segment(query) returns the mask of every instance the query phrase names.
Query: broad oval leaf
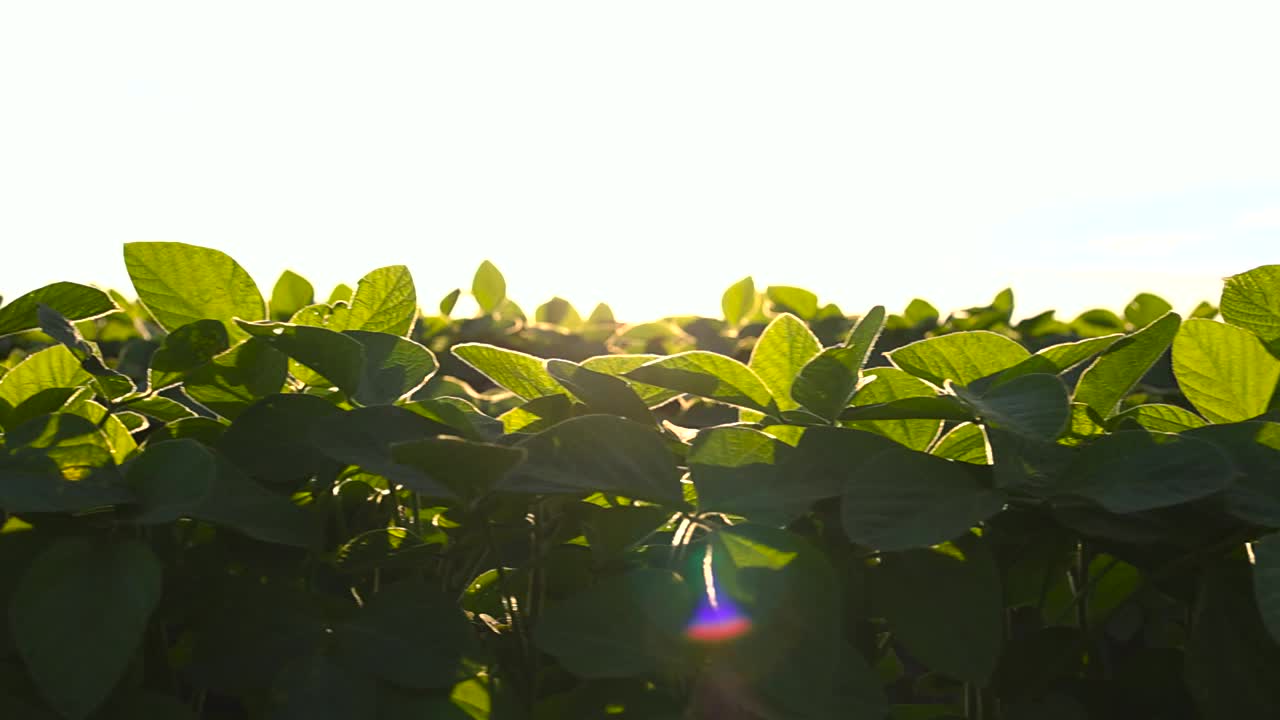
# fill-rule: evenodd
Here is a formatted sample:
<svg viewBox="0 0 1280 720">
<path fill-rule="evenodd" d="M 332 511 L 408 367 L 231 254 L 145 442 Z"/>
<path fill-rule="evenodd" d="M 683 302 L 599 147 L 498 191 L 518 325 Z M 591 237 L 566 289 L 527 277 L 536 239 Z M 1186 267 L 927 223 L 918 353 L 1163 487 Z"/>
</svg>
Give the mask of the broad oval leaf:
<svg viewBox="0 0 1280 720">
<path fill-rule="evenodd" d="M 410 271 L 405 265 L 395 265 L 374 270 L 366 275 L 359 281 L 350 305 L 350 314 L 345 329 L 387 333 L 396 336 L 408 336 L 418 312 L 416 291 Z"/>
<path fill-rule="evenodd" d="M 527 461 L 499 482 L 497 489 L 524 494 L 560 493 L 583 494 L 602 492 L 677 506 L 685 503 L 675 456 L 655 429 L 626 419 L 605 415 L 585 415 L 567 420 L 522 441 L 517 446 L 527 451 Z"/>
<path fill-rule="evenodd" d="M 182 380 L 185 374 L 203 365 L 230 348 L 230 339 L 225 325 L 218 320 L 207 319 L 196 321 L 173 330 L 161 342 L 160 346 L 152 355 L 148 373 L 150 389 L 156 391 L 176 384 Z"/>
<path fill-rule="evenodd" d="M 48 547 L 25 572 L 11 600 L 9 618 L 12 636 L 32 678 L 47 702 L 67 719 L 83 720 L 101 705 L 124 674 L 143 639 L 145 629 L 161 595 L 161 565 L 148 547 L 139 541 L 104 542 L 82 537 L 63 537 Z M 92 612 L 86 612 L 86 604 L 92 605 Z"/>
<path fill-rule="evenodd" d="M 1280 349 L 1280 265 L 1264 265 L 1243 273 L 1226 278 L 1221 298 L 1221 312 L 1224 320 L 1232 325 L 1251 331 L 1259 337 L 1273 350 Z"/>
<path fill-rule="evenodd" d="M 856 412 L 857 408 L 880 406 L 910 399 L 936 399 L 951 401 L 953 398 L 938 398 L 936 389 L 920 379 L 904 371 L 889 367 L 879 367 L 866 371 L 864 383 L 853 398 L 851 412 Z M 880 434 L 913 449 L 922 451 L 928 448 L 937 437 L 943 421 L 926 417 L 912 418 L 856 420 L 842 421 L 841 425 Z"/>
<path fill-rule="evenodd" d="M 917 659 L 931 669 L 967 682 L 985 686 L 1000 658 L 1003 630 L 1003 601 L 1000 571 L 985 541 L 967 533 L 943 547 L 916 549 L 882 555 L 880 564 L 873 573 L 873 590 L 877 607 L 884 615 L 893 636 Z"/>
<path fill-rule="evenodd" d="M 172 330 L 200 319 L 213 319 L 223 322 L 233 337 L 242 338 L 244 333 L 231 322 L 235 318 L 253 321 L 266 319 L 266 307 L 259 290 L 250 275 L 232 258 L 217 250 L 175 242 L 134 242 L 125 244 L 124 257 L 126 266 L 140 301 L 163 329 Z"/>
<path fill-rule="evenodd" d="M 263 322 L 253 323 L 238 321 L 238 325 L 249 334 L 265 342 L 284 354 L 318 373 L 349 396 L 355 396 L 365 375 L 365 353 L 362 344 L 352 337 L 324 328 L 286 323 Z"/>
<path fill-rule="evenodd" d="M 1076 385 L 1072 400 L 1089 406 L 1105 419 L 1114 415 L 1120 402 L 1141 379 L 1171 344 L 1181 324 L 1181 316 L 1171 312 L 1136 332 L 1115 342 L 1084 371 Z"/>
<path fill-rule="evenodd" d="M 1245 329 L 1205 319 L 1190 319 L 1183 324 L 1173 342 L 1173 371 L 1180 387 L 1188 399 L 1205 418 L 1216 423 L 1240 422 L 1265 413 L 1280 380 L 1280 360 L 1269 352 L 1257 335 Z"/>
<path fill-rule="evenodd" d="M 765 413 L 773 412 L 773 398 L 768 388 L 749 367 L 727 356 L 707 351 L 690 351 L 656 359 L 626 373 L 626 377 L 644 383 L 698 396 Z"/>
<path fill-rule="evenodd" d="M 785 313 L 774 318 L 765 329 L 756 343 L 749 359 L 748 366 L 765 385 L 776 402 L 778 409 L 783 411 L 799 408 L 799 403 L 792 398 L 792 385 L 800 371 L 822 350 L 821 344 L 806 324 L 791 314 Z"/>
<path fill-rule="evenodd" d="M 287 321 L 299 310 L 314 303 L 314 288 L 308 280 L 295 272 L 286 269 L 282 273 L 273 288 L 269 303 L 270 319 L 278 321 Z"/>
<path fill-rule="evenodd" d="M 982 393 L 973 392 L 963 388 L 957 389 L 957 394 L 971 406 L 984 424 L 1037 440 L 1053 441 L 1067 428 L 1071 413 L 1070 399 L 1065 384 L 1055 375 L 1034 373 L 1020 376 Z"/>
<path fill-rule="evenodd" d="M 1101 437 L 1085 447 L 1071 467 L 1060 490 L 1065 494 L 1088 498 L 1113 513 L 1132 513 L 1176 505 L 1207 496 L 1225 489 L 1231 483 L 1235 470 L 1229 458 L 1212 443 L 1192 437 L 1142 431 L 1122 431 Z"/>
<path fill-rule="evenodd" d="M 489 314 L 497 310 L 506 298 L 506 283 L 502 274 L 494 264 L 485 259 L 478 268 L 473 279 L 472 292 L 483 314 Z"/>
<path fill-rule="evenodd" d="M 1004 495 L 990 487 L 990 472 L 988 468 L 957 462 L 895 446 L 876 455 L 855 469 L 847 481 L 842 504 L 842 516 L 845 532 L 854 542 L 881 550 L 898 550 L 927 547 L 953 539 L 1000 511 L 1005 503 Z"/>
<path fill-rule="evenodd" d="M 592 411 L 597 413 L 617 415 L 641 422 L 651 422 L 653 417 L 648 408 L 626 380 L 593 370 L 565 360 L 551 359 L 546 364 L 547 371 Z"/>
<path fill-rule="evenodd" d="M 133 521 L 144 524 L 172 522 L 182 517 L 188 517 L 204 501 L 215 485 L 217 477 L 216 459 L 205 446 L 191 439 L 181 439 L 148 446 L 128 467 L 125 474 L 125 480 L 139 498 L 138 514 L 133 517 Z"/>
<path fill-rule="evenodd" d="M 347 330 L 343 334 L 356 340 L 363 348 L 363 374 L 355 395 L 355 400 L 363 405 L 391 404 L 411 394 L 429 380 L 437 368 L 436 359 L 429 349 L 409 339 L 388 333 L 353 330 Z"/>
<path fill-rule="evenodd" d="M 941 387 L 949 380 L 958 385 L 964 385 L 1014 366 L 1030 357 L 1031 353 L 1012 339 L 990 331 L 976 330 L 946 334 L 918 341 L 885 353 L 894 366 Z"/>
<path fill-rule="evenodd" d="M 483 343 L 462 343 L 451 347 L 450 352 L 498 385 L 510 391 L 526 401 L 549 395 L 568 394 L 564 387 L 553 378 L 546 369 L 546 361 L 528 354 Z"/>
<path fill-rule="evenodd" d="M 57 282 L 27 293 L 0 308 L 0 337 L 37 328 L 39 324 L 37 313 L 39 305 L 45 305 L 72 322 L 95 318 L 120 310 L 108 294 L 99 289 L 69 282 Z"/>
<path fill-rule="evenodd" d="M 218 447 L 228 458 L 250 475 L 266 483 L 293 486 L 314 475 L 326 479 L 340 472 L 343 467 L 317 448 L 311 437 L 312 430 L 329 418 L 344 412 L 323 398 L 302 394 L 277 394 L 258 401 L 241 413 L 220 437 Z"/>
<path fill-rule="evenodd" d="M 80 360 L 64 345 L 54 345 L 27 356 L 0 379 L 0 400 L 15 408 L 23 402 L 50 388 L 73 388 L 90 384 L 94 377 L 82 368 Z"/>
<path fill-rule="evenodd" d="M 280 392 L 288 376 L 288 357 L 260 338 L 249 338 L 217 356 L 207 363 L 187 373 L 183 388 L 190 397 L 224 418 L 233 419 L 258 399 Z"/>
<path fill-rule="evenodd" d="M 734 327 L 740 325 L 747 317 L 755 305 L 756 295 L 753 279 L 748 276 L 730 286 L 722 295 L 721 306 L 725 321 L 729 326 Z"/>
</svg>

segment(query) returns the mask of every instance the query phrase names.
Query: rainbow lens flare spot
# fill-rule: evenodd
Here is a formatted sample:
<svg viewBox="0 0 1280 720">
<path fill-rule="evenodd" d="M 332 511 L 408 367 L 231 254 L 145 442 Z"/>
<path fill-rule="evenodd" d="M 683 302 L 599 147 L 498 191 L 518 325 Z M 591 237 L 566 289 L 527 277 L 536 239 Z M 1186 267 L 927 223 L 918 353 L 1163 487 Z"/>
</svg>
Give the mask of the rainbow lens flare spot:
<svg viewBox="0 0 1280 720">
<path fill-rule="evenodd" d="M 751 621 L 726 598 L 722 598 L 715 605 L 705 597 L 696 610 L 685 630 L 686 637 L 691 640 L 704 643 L 719 643 L 733 640 L 746 634 L 751 629 Z"/>
</svg>

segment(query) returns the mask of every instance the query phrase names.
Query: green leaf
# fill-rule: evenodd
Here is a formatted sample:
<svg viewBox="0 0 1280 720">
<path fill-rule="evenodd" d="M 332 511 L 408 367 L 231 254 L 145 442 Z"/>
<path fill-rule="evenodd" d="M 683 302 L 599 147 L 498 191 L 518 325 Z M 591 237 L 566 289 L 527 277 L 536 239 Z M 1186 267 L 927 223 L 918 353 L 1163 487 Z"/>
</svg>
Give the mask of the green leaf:
<svg viewBox="0 0 1280 720">
<path fill-rule="evenodd" d="M 615 316 L 610 306 L 604 303 L 598 303 L 592 311 L 587 320 L 587 325 L 611 325 L 616 324 Z"/>
<path fill-rule="evenodd" d="M 129 401 L 127 407 L 131 410 L 158 421 L 168 423 L 195 416 L 194 412 L 188 406 L 167 397 L 157 395 Z"/>
<path fill-rule="evenodd" d="M 958 385 L 964 385 L 1014 366 L 1030 357 L 1030 353 L 1015 341 L 990 331 L 967 331 L 943 335 L 914 342 L 885 354 L 896 367 L 941 387 L 947 379 Z"/>
<path fill-rule="evenodd" d="M 359 281 L 350 305 L 350 315 L 345 329 L 387 333 L 398 336 L 408 336 L 418 312 L 416 292 L 411 274 L 406 266 L 395 265 L 374 270 L 366 275 Z"/>
<path fill-rule="evenodd" d="M 258 399 L 280 392 L 285 382 L 288 371 L 288 358 L 262 339 L 250 338 L 216 357 L 206 364 L 188 373 L 183 388 L 190 397 L 224 418 L 232 419 Z"/>
<path fill-rule="evenodd" d="M 101 705 L 124 674 L 143 640 L 145 629 L 161 595 L 161 565 L 147 546 L 136 540 L 108 542 L 81 537 L 63 537 L 48 547 L 25 572 L 10 603 L 9 619 L 13 638 L 31 677 L 48 703 L 67 719 L 83 720 Z M 86 602 L 91 604 L 93 612 L 86 612 Z"/>
<path fill-rule="evenodd" d="M 0 456 L 0 507 L 12 513 L 75 513 L 134 502 L 134 494 L 114 480 L 109 473 L 93 474 L 78 480 L 67 480 L 53 459 L 45 457 L 36 461 L 13 459 Z M 62 420 L 68 416 L 53 416 Z"/>
<path fill-rule="evenodd" d="M 310 431 L 310 440 L 313 447 L 342 464 L 358 466 L 365 471 L 385 477 L 391 483 L 408 487 L 419 493 L 435 497 L 450 498 L 452 494 L 450 488 L 412 464 L 403 464 L 395 459 L 393 449 L 394 444 L 418 440 L 456 431 L 434 419 L 415 412 L 416 406 L 405 407 L 380 405 L 336 413 L 315 424 Z"/>
<path fill-rule="evenodd" d="M 535 433 L 546 429 L 573 416 L 575 403 L 568 395 L 549 395 L 529 401 L 503 412 L 497 419 L 502 423 L 504 434 L 519 433 Z"/>
<path fill-rule="evenodd" d="M 854 348 L 839 346 L 826 349 L 810 360 L 800 371 L 791 387 L 791 397 L 807 410 L 829 421 L 836 419 L 854 396 L 859 381 L 858 352 Z"/>
<path fill-rule="evenodd" d="M 1180 315 L 1169 313 L 1140 330 L 1114 343 L 1085 370 L 1077 383 L 1073 399 L 1092 408 L 1105 419 L 1114 415 L 1120 402 L 1141 379 L 1167 349 L 1177 333 L 1181 322 Z"/>
<path fill-rule="evenodd" d="M 846 339 L 844 345 L 854 352 L 854 358 L 860 370 L 864 366 L 881 334 L 885 325 L 886 315 L 884 306 L 877 305 L 870 310 L 862 317 Z"/>
<path fill-rule="evenodd" d="M 1251 543 L 1250 548 L 1253 566 L 1255 599 L 1263 620 L 1274 641 L 1280 644 L 1280 533 L 1273 533 Z"/>
<path fill-rule="evenodd" d="M 451 314 L 461 294 L 461 289 L 455 289 L 449 293 L 440 301 L 439 308 L 441 315 L 447 317 Z"/>
<path fill-rule="evenodd" d="M 1235 720 L 1239 718 L 1261 718 L 1271 716 L 1280 705 L 1280 687 L 1273 679 L 1280 676 L 1280 647 L 1267 632 L 1249 586 L 1249 573 L 1242 563 L 1222 563 L 1201 574 L 1185 650 L 1185 678 L 1201 716 L 1207 720 Z"/>
<path fill-rule="evenodd" d="M 555 657 L 570 673 L 587 678 L 612 678 L 654 673 L 673 665 L 678 666 L 684 653 L 683 627 L 693 608 L 693 599 L 688 587 L 679 576 L 669 571 L 653 569 L 637 569 L 592 585 L 560 603 L 547 608 L 534 630 L 533 639 L 538 648 Z"/>
<path fill-rule="evenodd" d="M 537 308 L 535 312 L 535 320 L 540 323 L 546 323 L 562 327 L 572 331 L 578 330 L 583 326 L 583 321 L 579 313 L 567 300 L 557 297 L 553 298 Z"/>
<path fill-rule="evenodd" d="M 451 687 L 458 679 L 460 660 L 471 639 L 471 625 L 452 599 L 442 596 L 439 590 L 414 582 L 404 582 L 382 590 L 371 597 L 355 616 L 334 628 L 334 640 L 339 654 L 350 665 L 402 688 L 423 689 Z"/>
<path fill-rule="evenodd" d="M 475 442 L 453 437 L 438 437 L 411 440 L 392 444 L 392 456 L 397 463 L 417 469 L 427 476 L 449 488 L 457 497 L 473 502 L 488 494 L 502 479 L 524 460 L 526 453 L 522 448 Z"/>
<path fill-rule="evenodd" d="M 653 354 L 613 354 L 591 357 L 581 363 L 582 367 L 592 371 L 624 379 L 648 407 L 655 407 L 678 396 L 678 392 L 630 380 L 625 374 L 661 356 Z"/>
<path fill-rule="evenodd" d="M 1183 324 L 1173 341 L 1173 371 L 1184 394 L 1200 413 L 1211 422 L 1223 423 L 1244 421 L 1265 413 L 1280 380 L 1280 359 L 1271 354 L 1255 334 L 1247 330 L 1210 320 L 1190 319 Z"/>
<path fill-rule="evenodd" d="M 578 364 L 563 360 L 553 359 L 547 361 L 547 371 L 595 413 L 617 415 L 641 422 L 653 422 L 653 417 L 646 405 L 625 380 L 588 369 Z"/>
<path fill-rule="evenodd" d="M 1043 348 L 1017 365 L 1002 372 L 994 382 L 995 386 L 1021 376 L 1034 373 L 1046 373 L 1057 374 L 1062 373 L 1104 351 L 1125 335 L 1117 333 L 1077 341 L 1058 344 Z"/>
<path fill-rule="evenodd" d="M 898 550 L 931 546 L 954 538 L 1000 511 L 1005 501 L 1001 493 L 990 488 L 990 474 L 987 468 L 956 462 L 895 446 L 873 456 L 850 470 L 841 507 L 843 523 L 847 536 L 857 543 L 881 550 Z"/>
<path fill-rule="evenodd" d="M 172 330 L 200 319 L 214 319 L 224 323 L 232 337 L 243 337 L 243 333 L 231 323 L 234 317 L 252 321 L 265 319 L 266 308 L 259 290 L 251 277 L 236 261 L 220 251 L 176 242 L 134 242 L 124 244 L 125 263 L 140 301 L 163 329 Z"/>
<path fill-rule="evenodd" d="M 482 313 L 486 315 L 495 312 L 506 298 L 506 282 L 501 272 L 490 261 L 484 260 L 478 268 L 473 278 L 472 293 L 479 305 Z"/>
<path fill-rule="evenodd" d="M 482 343 L 463 343 L 450 347 L 451 353 L 495 383 L 527 401 L 543 396 L 569 393 L 547 371 L 545 360 L 520 352 Z"/>
<path fill-rule="evenodd" d="M 344 412 L 323 398 L 302 394 L 276 394 L 257 401 L 236 417 L 219 439 L 218 446 L 225 456 L 250 475 L 267 483 L 294 487 L 314 475 L 326 480 L 343 469 L 316 446 L 311 439 L 311 430 L 328 418 Z"/>
<path fill-rule="evenodd" d="M 820 473 L 798 474 L 784 462 L 794 451 L 790 446 L 758 430 L 731 426 L 707 429 L 699 432 L 687 457 L 691 478 L 697 490 L 698 507 L 701 512 L 720 512 L 742 516 L 763 524 L 782 525 L 808 512 L 816 500 L 837 495 L 842 491 L 839 482 L 824 482 Z"/>
<path fill-rule="evenodd" d="M 876 606 L 883 612 L 891 633 L 912 655 L 930 669 L 976 685 L 986 685 L 1000 657 L 1003 633 L 1003 602 L 1000 573 L 991 551 L 984 540 L 965 533 L 954 542 L 938 548 L 926 548 L 883 554 L 872 580 Z"/>
<path fill-rule="evenodd" d="M 340 283 L 335 286 L 326 302 L 329 305 L 334 305 L 337 303 L 344 303 L 348 305 L 351 303 L 354 294 L 352 288 L 344 283 Z"/>
<path fill-rule="evenodd" d="M 1280 265 L 1264 265 L 1243 273 L 1226 278 L 1220 302 L 1222 316 L 1227 323 L 1250 331 L 1259 337 L 1273 350 L 1280 349 Z"/>
<path fill-rule="evenodd" d="M 1082 313 L 1070 323 L 1070 330 L 1080 336 L 1086 338 L 1091 338 L 1124 331 L 1126 329 L 1124 320 L 1111 311 L 1103 309 L 1093 309 Z"/>
<path fill-rule="evenodd" d="M 180 382 L 186 373 L 203 365 L 230 348 L 230 341 L 225 325 L 217 320 L 200 320 L 176 329 L 165 337 L 151 359 L 149 370 L 149 384 L 153 391 L 169 387 Z"/>
<path fill-rule="evenodd" d="M 787 286 L 771 286 L 766 289 L 766 295 L 773 304 L 776 313 L 791 312 L 803 319 L 808 320 L 814 317 L 818 310 L 818 299 L 815 294 L 802 288 Z"/>
<path fill-rule="evenodd" d="M 798 408 L 800 404 L 792 398 L 792 384 L 799 373 L 822 349 L 821 343 L 805 324 L 793 315 L 784 313 L 774 318 L 765 329 L 753 348 L 748 366 L 764 384 L 776 402 L 778 409 L 784 411 Z"/>
<path fill-rule="evenodd" d="M 363 375 L 354 398 L 363 405 L 390 404 L 410 395 L 428 381 L 437 369 L 436 359 L 429 349 L 411 340 L 387 333 L 347 330 L 343 334 L 359 342 L 363 349 Z"/>
<path fill-rule="evenodd" d="M 903 371 L 888 367 L 879 367 L 865 371 L 864 384 L 853 398 L 854 408 L 890 403 L 911 398 L 935 398 L 938 392 L 927 383 Z M 864 430 L 882 435 L 913 449 L 924 451 L 937 437 L 943 422 L 935 419 L 881 419 L 841 422 L 844 426 Z"/>
<path fill-rule="evenodd" d="M 920 419 L 953 420 L 961 422 L 972 420 L 973 415 L 969 408 L 952 395 L 934 395 L 932 396 L 906 397 L 888 402 L 849 407 L 840 414 L 842 422 L 873 420 L 905 420 Z M 878 372 L 885 368 L 874 368 Z"/>
<path fill-rule="evenodd" d="M 1172 306 L 1161 297 L 1148 293 L 1139 293 L 1124 309 L 1124 317 L 1135 329 L 1145 327 L 1172 310 Z"/>
<path fill-rule="evenodd" d="M 0 379 L 0 400 L 15 408 L 25 401 L 50 388 L 69 388 L 89 385 L 94 377 L 83 369 L 80 362 L 66 346 L 56 345 L 27 356 Z"/>
<path fill-rule="evenodd" d="M 311 283 L 305 278 L 290 270 L 285 269 L 274 286 L 269 303 L 270 319 L 278 321 L 287 321 L 298 311 L 314 302 L 314 289 Z"/>
<path fill-rule="evenodd" d="M 94 376 L 93 386 L 105 398 L 111 401 L 133 393 L 137 390 L 131 379 L 125 375 L 107 367 L 103 361 L 101 354 L 95 346 L 86 341 L 79 331 L 66 318 L 48 306 L 41 304 L 37 313 L 42 330 L 56 341 L 67 347 L 80 362 L 82 368 Z"/>
<path fill-rule="evenodd" d="M 765 384 L 748 366 L 721 354 L 705 351 L 690 351 L 656 359 L 626 373 L 626 377 L 641 382 L 767 413 L 773 412 L 773 398 Z"/>
<path fill-rule="evenodd" d="M 979 425 L 969 421 L 956 426 L 946 433 L 930 450 L 931 454 L 947 459 L 981 465 L 989 465 L 993 463 L 990 448 L 984 429 Z"/>
<path fill-rule="evenodd" d="M 1122 431 L 1101 437 L 1085 447 L 1071 467 L 1060 489 L 1064 493 L 1092 500 L 1110 512 L 1123 514 L 1176 505 L 1207 496 L 1225 489 L 1233 480 L 1234 468 L 1229 458 L 1212 443 L 1192 437 L 1142 431 Z"/>
<path fill-rule="evenodd" d="M 238 467 L 220 454 L 215 453 L 217 475 L 212 489 L 201 503 L 189 511 L 191 517 L 235 530 L 249 537 L 266 542 L 300 548 L 314 548 L 318 545 L 320 528 L 313 514 L 293 504 L 288 497 L 268 490 L 247 477 Z"/>
<path fill-rule="evenodd" d="M 1228 455 L 1236 471 L 1235 477 L 1224 493 L 1225 509 L 1233 515 L 1251 524 L 1267 527 L 1280 527 L 1280 485 L 1275 481 L 1280 475 L 1280 423 L 1254 421 L 1221 425 L 1209 425 L 1184 431 L 1181 436 L 1191 439 L 1208 441 Z"/>
<path fill-rule="evenodd" d="M 928 328 L 936 325 L 939 318 L 939 311 L 931 303 L 919 298 L 912 299 L 903 311 L 903 318 L 910 328 Z"/>
<path fill-rule="evenodd" d="M 365 356 L 363 346 L 354 338 L 328 329 L 295 324 L 266 322 L 254 323 L 238 321 L 238 325 L 247 333 L 267 343 L 290 358 L 317 372 L 349 396 L 355 395 L 364 377 Z"/>
<path fill-rule="evenodd" d="M 46 305 L 68 319 L 75 321 L 97 318 L 120 309 L 108 294 L 98 289 L 69 282 L 56 282 L 28 293 L 0 308 L 0 337 L 34 329 L 39 326 L 37 311 L 38 305 Z"/>
<path fill-rule="evenodd" d="M 1143 404 L 1131 408 L 1114 416 L 1111 424 L 1119 428 L 1124 420 L 1130 419 L 1147 430 L 1156 432 L 1175 433 L 1208 425 L 1204 419 L 1192 412 L 1178 406 L 1163 404 Z"/>
<path fill-rule="evenodd" d="M 1070 400 L 1066 387 L 1056 375 L 1033 373 L 1015 378 L 981 394 L 962 388 L 957 389 L 958 396 L 970 405 L 984 424 L 1037 440 L 1051 441 L 1057 438 L 1067 427 L 1071 414 Z"/>
<path fill-rule="evenodd" d="M 138 497 L 140 506 L 132 521 L 143 524 L 168 523 L 183 517 L 188 517 L 203 503 L 214 487 L 217 479 L 217 467 L 214 455 L 200 443 L 188 438 L 150 445 L 127 467 L 125 481 Z"/>
<path fill-rule="evenodd" d="M 609 415 L 585 415 L 564 421 L 517 444 L 528 452 L 527 460 L 499 484 L 498 489 L 525 494 L 561 493 L 584 494 L 603 492 L 677 506 L 684 504 L 676 458 L 657 431 L 639 423 Z"/>
<path fill-rule="evenodd" d="M 753 279 L 748 276 L 730 286 L 722 296 L 721 305 L 725 321 L 730 327 L 737 327 L 746 319 L 754 306 L 756 295 Z"/>
</svg>

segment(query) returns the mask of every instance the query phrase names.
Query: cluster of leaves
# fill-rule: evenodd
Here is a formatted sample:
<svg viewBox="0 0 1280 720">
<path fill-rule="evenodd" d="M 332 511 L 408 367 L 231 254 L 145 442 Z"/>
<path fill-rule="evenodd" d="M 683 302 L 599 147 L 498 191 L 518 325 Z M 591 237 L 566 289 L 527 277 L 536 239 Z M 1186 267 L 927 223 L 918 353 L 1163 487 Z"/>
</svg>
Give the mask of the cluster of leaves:
<svg viewBox="0 0 1280 720">
<path fill-rule="evenodd" d="M 60 282 L 0 306 L 0 575 L 0 709 L 16 718 L 292 719 L 811 718 L 1229 718 L 1274 716 L 1280 701 L 1280 361 L 1280 265 L 1228 278 L 1219 309 L 1202 305 L 1185 321 L 1156 296 L 1140 295 L 1119 315 L 1097 309 L 1065 323 L 1046 313 L 1014 324 L 1012 293 L 944 319 L 923 300 L 892 316 L 879 306 L 855 319 L 800 288 L 735 283 L 724 295 L 724 319 L 681 317 L 623 326 L 601 305 L 586 318 L 557 298 L 529 318 L 506 297 L 502 273 L 486 262 L 474 277 L 475 317 L 452 318 L 460 290 L 424 314 L 407 268 L 383 267 L 318 303 L 307 280 L 285 272 L 266 302 L 248 274 L 222 252 L 175 243 L 129 243 L 124 257 L 139 300 Z"/>
</svg>

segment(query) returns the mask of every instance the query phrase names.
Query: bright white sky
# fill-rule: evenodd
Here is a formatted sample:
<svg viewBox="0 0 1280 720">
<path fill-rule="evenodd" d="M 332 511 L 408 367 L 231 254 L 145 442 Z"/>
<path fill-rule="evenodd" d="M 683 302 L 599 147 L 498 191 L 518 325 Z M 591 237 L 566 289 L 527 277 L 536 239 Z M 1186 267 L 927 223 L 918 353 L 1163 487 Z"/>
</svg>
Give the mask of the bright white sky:
<svg viewBox="0 0 1280 720">
<path fill-rule="evenodd" d="M 1048 307 L 1122 306 L 1137 290 L 1159 291 L 1184 311 L 1200 298 L 1216 299 L 1222 276 L 1280 260 L 1280 42 L 1280 4 L 800 2 L 281 2 L 9 2 L 0 4 L 0 293 L 8 298 L 58 278 L 129 288 L 120 253 L 127 240 L 176 240 L 224 249 L 248 268 L 266 292 L 285 266 L 311 277 L 322 291 L 380 265 L 405 262 L 413 269 L 424 306 L 469 281 L 476 264 L 489 257 L 507 274 L 510 295 L 528 310 L 557 293 L 584 309 L 606 299 L 625 320 L 679 313 L 719 314 L 720 291 L 747 273 L 766 284 L 802 284 L 853 313 L 880 302 L 897 311 L 918 294 L 946 309 L 981 303 L 1012 284 L 1023 316 Z"/>
</svg>

